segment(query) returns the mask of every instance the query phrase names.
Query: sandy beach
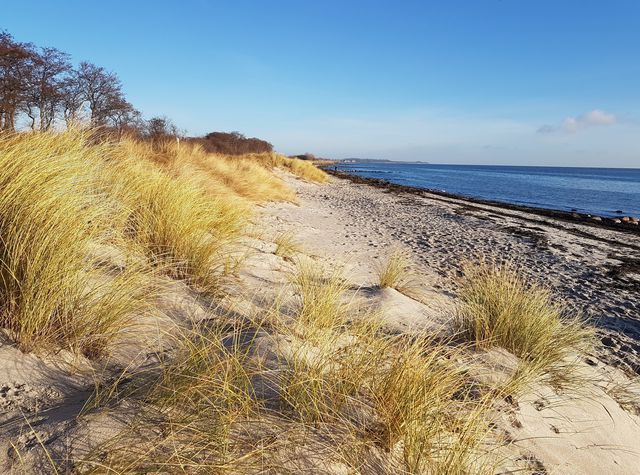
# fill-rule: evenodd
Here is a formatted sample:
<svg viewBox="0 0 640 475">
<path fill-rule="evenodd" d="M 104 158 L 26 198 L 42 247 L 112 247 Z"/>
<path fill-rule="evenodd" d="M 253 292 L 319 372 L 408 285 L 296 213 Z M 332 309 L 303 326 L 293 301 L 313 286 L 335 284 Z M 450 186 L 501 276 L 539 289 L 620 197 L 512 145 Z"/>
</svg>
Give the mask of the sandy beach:
<svg viewBox="0 0 640 475">
<path fill-rule="evenodd" d="M 499 473 L 554 473 L 561 474 L 632 473 L 640 462 L 640 448 L 637 443 L 640 432 L 640 387 L 637 383 L 637 373 L 640 369 L 640 274 L 637 266 L 640 259 L 640 243 L 635 235 L 463 200 L 422 193 L 395 192 L 333 176 L 328 185 L 320 186 L 289 180 L 301 199 L 300 206 L 272 204 L 266 206 L 263 219 L 277 232 L 293 231 L 305 251 L 331 266 L 343 266 L 365 296 L 371 294 L 398 328 L 447 328 L 455 304 L 456 282 L 463 260 L 485 257 L 513 261 L 531 278 L 551 288 L 597 328 L 597 342 L 592 354 L 580 356 L 585 377 L 584 392 L 556 392 L 546 387 L 535 387 L 513 407 L 506 409 L 503 429 L 514 442 L 508 450 L 519 452 L 516 465 L 508 464 Z M 375 292 L 376 267 L 394 248 L 411 254 L 418 270 L 423 291 L 415 300 L 394 291 Z M 500 363 L 492 369 L 499 374 Z"/>
<path fill-rule="evenodd" d="M 431 291 L 447 296 L 455 291 L 455 279 L 464 260 L 484 257 L 513 261 L 532 278 L 551 288 L 587 317 L 597 327 L 600 345 L 597 351 L 598 358 L 633 374 L 640 371 L 640 238 L 635 234 L 561 220 L 483 203 L 435 195 L 429 192 L 415 193 L 391 190 L 334 177 L 327 187 L 317 187 L 295 182 L 296 190 L 304 204 L 281 216 L 275 213 L 272 224 L 279 229 L 293 228 L 305 244 L 330 258 L 347 262 L 359 272 L 373 280 L 373 270 L 366 265 L 385 256 L 391 249 L 400 248 L 410 252 Z"/>
<path fill-rule="evenodd" d="M 0 442 L 0 466 L 7 473 L 48 473 L 50 456 L 60 463 L 59 469 L 78 469 L 77 460 L 94 460 L 96 452 L 128 425 L 137 412 L 135 400 L 118 399 L 116 403 L 90 405 L 99 387 L 106 387 L 123 394 L 144 380 L 173 349 L 173 336 L 182 329 L 220 319 L 245 319 L 270 313 L 274 301 L 295 297 L 290 282 L 296 264 L 292 256 L 278 255 L 277 236 L 288 235 L 298 254 L 320 268 L 340 270 L 363 305 L 381 313 L 389 332 L 398 334 L 449 333 L 456 306 L 457 281 L 463 260 L 490 256 L 513 260 L 533 279 L 539 279 L 588 315 L 596 326 L 599 344 L 590 355 L 575 355 L 579 384 L 564 389 L 538 381 L 516 398 L 508 396 L 493 405 L 490 428 L 481 457 L 490 456 L 495 473 L 562 474 L 634 473 L 640 461 L 640 388 L 637 384 L 639 311 L 636 295 L 639 277 L 624 267 L 639 256 L 639 246 L 626 234 L 567 223 L 528 214 L 436 196 L 395 193 L 333 177 L 324 185 L 308 183 L 281 171 L 279 176 L 297 192 L 298 203 L 270 203 L 259 205 L 254 224 L 261 232 L 245 238 L 241 244 L 242 268 L 227 289 L 227 296 L 213 305 L 180 282 L 168 280 L 159 305 L 160 314 L 143 318 L 106 361 L 92 363 L 63 352 L 48 357 L 22 353 L 6 340 L 0 344 Z M 376 285 L 376 268 L 394 249 L 408 253 L 415 264 L 416 279 L 410 293 Z M 515 372 L 519 360 L 507 352 L 498 349 L 474 354 L 468 370 L 478 382 L 503 381 Z M 285 461 L 290 470 L 332 474 L 352 473 L 344 462 L 296 456 Z M 293 351 L 290 340 L 261 330 L 254 344 L 261 359 L 280 361 L 281 354 Z M 364 462 L 360 473 L 393 473 L 369 460 Z M 120 255 L 112 249 L 102 248 L 105 261 L 117 263 Z M 304 449 L 314 453 L 320 441 L 311 436 Z"/>
</svg>

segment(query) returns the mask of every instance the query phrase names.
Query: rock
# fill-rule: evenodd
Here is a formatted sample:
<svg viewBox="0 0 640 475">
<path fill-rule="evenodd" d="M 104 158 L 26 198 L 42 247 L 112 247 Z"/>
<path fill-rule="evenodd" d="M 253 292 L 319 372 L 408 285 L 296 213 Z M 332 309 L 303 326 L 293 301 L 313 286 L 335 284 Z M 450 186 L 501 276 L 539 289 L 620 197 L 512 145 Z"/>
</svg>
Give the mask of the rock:
<svg viewBox="0 0 640 475">
<path fill-rule="evenodd" d="M 592 219 L 595 221 L 602 221 L 602 218 L 598 216 L 594 216 Z"/>
<path fill-rule="evenodd" d="M 622 221 L 621 220 L 616 218 L 617 219 L 613 219 L 613 222 L 616 224 L 621 224 Z"/>
</svg>

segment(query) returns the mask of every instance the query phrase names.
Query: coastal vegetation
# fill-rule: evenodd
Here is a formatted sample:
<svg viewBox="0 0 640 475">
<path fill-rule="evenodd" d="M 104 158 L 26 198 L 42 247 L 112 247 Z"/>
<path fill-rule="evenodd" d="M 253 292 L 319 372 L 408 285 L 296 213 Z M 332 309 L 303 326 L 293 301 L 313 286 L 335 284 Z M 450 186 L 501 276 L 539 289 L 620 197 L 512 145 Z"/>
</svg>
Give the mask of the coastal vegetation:
<svg viewBox="0 0 640 475">
<path fill-rule="evenodd" d="M 274 163 L 285 163 L 291 159 L 273 157 L 269 154 L 236 158 L 208 155 L 197 146 L 169 144 L 158 146 L 127 139 L 116 142 L 95 142 L 91 131 L 72 130 L 64 133 L 4 134 L 0 137 L 0 231 L 2 235 L 2 325 L 23 348 L 47 347 L 53 344 L 96 356 L 149 302 L 155 273 L 162 272 L 186 279 L 199 289 L 214 290 L 221 278 L 235 241 L 242 233 L 251 214 L 250 203 L 267 200 L 294 200 L 294 195 L 270 170 Z M 121 269 L 113 276 L 101 264 L 103 253 L 110 250 L 122 255 Z M 295 168 L 304 178 L 317 176 L 318 170 L 308 171 L 308 165 Z"/>
<path fill-rule="evenodd" d="M 395 288 L 401 286 L 406 282 L 409 277 L 411 262 L 405 254 L 396 250 L 379 266 L 377 274 L 378 274 L 378 283 L 381 288 Z"/>
<path fill-rule="evenodd" d="M 297 253 L 300 252 L 301 248 L 300 244 L 296 240 L 293 232 L 289 231 L 280 233 L 275 237 L 274 242 L 276 245 L 275 255 L 283 257 L 288 258 Z"/>
<path fill-rule="evenodd" d="M 545 289 L 524 283 L 512 268 L 479 264 L 467 271 L 460 292 L 460 330 L 470 346 L 436 333 L 390 333 L 382 315 L 361 302 L 358 293 L 338 269 L 324 268 L 296 251 L 291 234 L 276 237 L 276 255 L 294 257 L 289 287 L 269 308 L 244 319 L 216 311 L 201 324 L 193 320 L 170 337 L 170 351 L 148 372 L 141 369 L 128 389 L 120 387 L 131 375 L 118 376 L 111 390 L 102 383 L 93 398 L 93 411 L 121 407 L 134 408 L 125 424 L 95 449 L 70 462 L 74 471 L 96 473 L 135 473 L 155 471 L 174 473 L 259 473 L 267 468 L 279 474 L 332 466 L 368 474 L 378 463 L 395 473 L 491 473 L 497 462 L 487 449 L 495 404 L 510 388 L 476 382 L 473 367 L 460 362 L 493 345 L 503 347 L 543 374 L 570 362 L 569 352 L 588 342 L 589 332 L 575 319 L 567 319 Z M 213 309 L 225 298 L 230 265 L 254 215 L 254 204 L 269 201 L 295 202 L 296 196 L 278 175 L 287 172 L 310 182 L 323 182 L 325 174 L 310 163 L 270 153 L 233 156 L 209 154 L 196 144 L 99 139 L 91 130 L 0 135 L 0 231 L 2 235 L 2 327 L 21 350 L 40 354 L 62 349 L 100 363 L 116 348 L 122 337 L 135 332 L 140 316 L 161 314 L 158 300 L 166 291 L 167 279 L 184 283 Z M 412 266 L 405 254 L 393 253 L 379 272 L 379 286 L 403 288 Z M 47 452 L 53 466 L 68 463 Z"/>
<path fill-rule="evenodd" d="M 380 263 L 376 266 L 377 283 L 380 288 L 392 288 L 408 296 L 415 298 L 419 298 L 423 292 L 423 287 L 414 268 L 413 262 L 405 252 L 395 249 Z"/>
<path fill-rule="evenodd" d="M 535 283 L 528 283 L 511 263 L 502 264 L 484 260 L 466 264 L 464 277 L 460 284 L 457 323 L 460 335 L 481 350 L 497 346 L 508 350 L 518 357 L 538 376 L 545 374 L 568 377 L 567 361 L 574 355 L 587 350 L 594 331 L 585 325 L 584 320 L 573 313 L 562 301 L 555 299 L 549 290 Z"/>
<path fill-rule="evenodd" d="M 390 326 L 382 309 L 365 302 L 359 289 L 338 266 L 325 266 L 306 254 L 290 230 L 274 237 L 275 252 L 258 256 L 287 277 L 281 281 L 255 274 L 248 289 L 239 284 L 244 260 L 262 244 L 255 236 L 271 234 L 259 221 L 258 206 L 269 202 L 298 203 L 292 181 L 323 184 L 328 176 L 311 162 L 278 154 L 268 142 L 235 133 L 212 133 L 200 139 L 185 139 L 167 117 L 144 120 L 124 98 L 117 76 L 87 62 L 72 68 L 63 52 L 16 42 L 5 32 L 0 38 L 4 90 L 0 99 L 0 323 L 2 339 L 20 350 L 20 358 L 36 358 L 39 368 L 51 365 L 71 373 L 89 373 L 95 380 L 90 396 L 82 389 L 82 409 L 65 419 L 65 427 L 86 424 L 82 448 L 54 447 L 57 441 L 78 439 L 68 435 L 43 439 L 20 407 L 28 428 L 8 442 L 8 458 L 18 469 L 28 455 L 20 450 L 43 451 L 45 471 L 56 473 L 304 473 L 491 474 L 504 460 L 496 448 L 507 444 L 495 429 L 500 406 L 532 384 L 559 380 L 578 366 L 574 353 L 587 350 L 593 333 L 543 286 L 527 282 L 513 266 L 482 262 L 469 263 L 459 284 L 454 332 Z M 378 268 L 376 285 L 409 294 L 421 289 L 409 255 L 395 250 Z M 497 346 L 519 361 L 505 381 L 482 378 L 483 358 Z M 39 86 L 18 79 L 51 70 Z M 28 116 L 28 132 L 16 132 L 16 121 Z M 273 291 L 266 297 L 259 293 L 261 285 Z M 55 129 L 64 119 L 66 131 Z"/>
</svg>

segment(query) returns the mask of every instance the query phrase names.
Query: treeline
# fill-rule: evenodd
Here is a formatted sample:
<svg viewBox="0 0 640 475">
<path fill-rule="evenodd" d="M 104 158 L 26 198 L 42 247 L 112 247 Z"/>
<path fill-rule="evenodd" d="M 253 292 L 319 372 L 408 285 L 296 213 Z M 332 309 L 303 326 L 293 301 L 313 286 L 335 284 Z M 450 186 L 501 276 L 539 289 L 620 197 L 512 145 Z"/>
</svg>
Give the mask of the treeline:
<svg viewBox="0 0 640 475">
<path fill-rule="evenodd" d="M 89 62 L 83 61 L 75 69 L 71 64 L 69 55 L 55 48 L 35 46 L 31 43 L 17 42 L 8 32 L 0 32 L 0 130 L 15 131 L 19 119 L 26 119 L 26 125 L 33 130 L 48 131 L 59 123 L 65 123 L 68 127 L 77 122 L 87 122 L 93 126 L 110 128 L 121 133 L 129 128 L 140 130 L 144 125 L 139 111 L 125 99 L 120 80 L 117 75 Z"/>
<path fill-rule="evenodd" d="M 273 145 L 266 141 L 254 137 L 250 139 L 237 131 L 228 133 L 222 132 L 212 132 L 202 137 L 193 137 L 188 140 L 198 143 L 208 152 L 213 153 L 219 153 L 231 155 L 236 155 L 250 153 L 273 152 Z"/>
<path fill-rule="evenodd" d="M 18 42 L 7 31 L 0 31 L 0 131 L 16 131 L 20 125 L 34 131 L 48 131 L 60 126 L 70 127 L 76 123 L 86 124 L 121 137 L 125 134 L 139 138 L 155 140 L 170 139 L 184 135 L 169 118 L 162 116 L 144 120 L 141 113 L 125 98 L 120 80 L 116 74 L 85 60 L 74 68 L 68 54 L 51 47 L 40 47 L 30 43 Z M 202 137 L 191 137 L 186 140 L 201 144 L 206 151 L 234 155 L 249 153 L 272 152 L 274 147 L 268 142 L 257 138 L 248 138 L 238 132 L 212 132 Z"/>
</svg>

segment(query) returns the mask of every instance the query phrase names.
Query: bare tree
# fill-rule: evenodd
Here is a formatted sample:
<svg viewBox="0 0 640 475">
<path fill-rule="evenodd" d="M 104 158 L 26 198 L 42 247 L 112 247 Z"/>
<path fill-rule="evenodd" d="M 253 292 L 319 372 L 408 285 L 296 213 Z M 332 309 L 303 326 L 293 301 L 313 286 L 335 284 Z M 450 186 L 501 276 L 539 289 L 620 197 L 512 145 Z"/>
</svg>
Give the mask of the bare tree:
<svg viewBox="0 0 640 475">
<path fill-rule="evenodd" d="M 81 120 L 82 110 L 85 103 L 84 94 L 81 86 L 77 78 L 77 71 L 73 70 L 69 72 L 69 73 L 60 84 L 61 106 L 62 115 L 67 127 L 70 127 Z"/>
<path fill-rule="evenodd" d="M 72 68 L 68 55 L 54 48 L 37 48 L 30 43 L 17 43 L 9 33 L 0 30 L 0 130 L 15 130 L 17 117 L 27 118 L 32 130 L 46 131 L 55 126 L 56 120 L 63 119 L 68 128 L 80 120 L 87 119 L 91 126 L 100 126 L 105 135 L 121 137 L 125 133 L 158 140 L 185 135 L 166 117 L 155 117 L 147 121 L 142 120 L 140 112 L 124 97 L 121 83 L 117 75 L 89 62 L 81 62 L 77 69 Z M 233 139 L 245 140 L 241 134 L 233 133 Z"/>
<path fill-rule="evenodd" d="M 124 100 L 121 88 L 121 83 L 116 74 L 107 71 L 103 68 L 87 62 L 81 62 L 77 72 L 75 76 L 84 99 L 87 102 L 90 114 L 90 121 L 92 125 L 106 125 L 113 106 Z"/>
<path fill-rule="evenodd" d="M 164 116 L 156 116 L 148 120 L 146 124 L 146 133 L 147 137 L 153 140 L 159 140 L 173 137 L 177 137 L 179 133 L 178 129 L 171 120 Z"/>
<path fill-rule="evenodd" d="M 121 137 L 126 130 L 135 128 L 138 129 L 141 121 L 141 114 L 127 101 L 121 96 L 110 97 L 110 101 L 107 105 L 108 123 L 116 130 L 118 137 Z"/>
<path fill-rule="evenodd" d="M 35 54 L 33 44 L 15 42 L 13 38 L 9 33 L 0 31 L 0 129 L 14 131 L 16 116 L 26 103 Z"/>
<path fill-rule="evenodd" d="M 33 64 L 28 80 L 28 92 L 24 110 L 31 121 L 31 127 L 33 131 L 37 120 L 40 131 L 45 131 L 51 128 L 62 103 L 63 93 L 62 88 L 64 77 L 71 69 L 68 55 L 54 48 L 43 48 L 34 53 Z"/>
</svg>

